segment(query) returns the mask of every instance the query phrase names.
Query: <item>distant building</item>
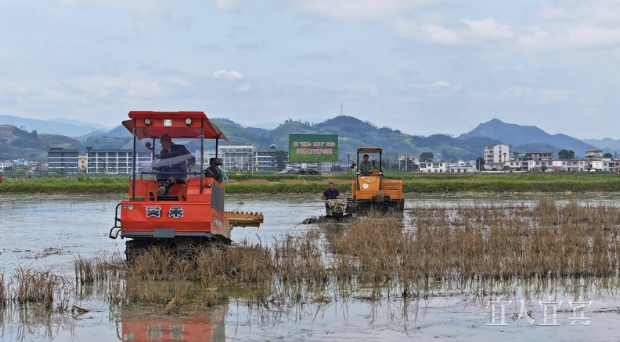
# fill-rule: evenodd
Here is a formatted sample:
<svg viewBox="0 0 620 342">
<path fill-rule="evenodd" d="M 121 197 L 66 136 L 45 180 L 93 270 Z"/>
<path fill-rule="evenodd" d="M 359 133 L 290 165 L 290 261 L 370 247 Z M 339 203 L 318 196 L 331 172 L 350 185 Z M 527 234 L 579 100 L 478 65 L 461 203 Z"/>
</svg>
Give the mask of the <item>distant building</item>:
<svg viewBox="0 0 620 342">
<path fill-rule="evenodd" d="M 484 166 L 484 170 L 487 171 L 501 171 L 505 168 L 506 164 L 507 163 L 501 162 L 485 162 Z"/>
<path fill-rule="evenodd" d="M 515 160 L 513 159 L 504 164 L 509 167 L 511 171 L 517 171 L 522 169 L 523 167 L 523 162 L 519 160 Z"/>
<path fill-rule="evenodd" d="M 592 160 L 590 166 L 591 166 L 590 171 L 605 172 L 615 172 L 616 161 L 612 160 L 608 158 L 603 158 L 599 160 Z"/>
<path fill-rule="evenodd" d="M 3 172 L 7 172 L 7 171 L 11 172 L 14 170 L 14 166 L 12 161 L 0 161 L 0 171 Z"/>
<path fill-rule="evenodd" d="M 447 163 L 446 166 L 446 172 L 455 173 L 469 173 L 478 172 L 478 171 L 475 167 L 475 166 L 470 163 L 461 160 L 457 162 Z"/>
<path fill-rule="evenodd" d="M 78 172 L 81 173 L 86 173 L 88 164 L 87 162 L 88 160 L 87 155 L 78 155 Z"/>
<path fill-rule="evenodd" d="M 503 163 L 509 160 L 510 156 L 510 146 L 505 144 L 496 144 L 488 146 L 484 148 L 484 157 L 485 163 Z"/>
<path fill-rule="evenodd" d="M 553 152 L 549 151 L 542 152 L 514 152 L 514 159 L 521 162 L 524 168 L 529 171 L 536 170 L 540 170 L 544 165 L 546 169 L 552 167 L 552 161 L 554 160 L 554 156 Z"/>
<path fill-rule="evenodd" d="M 128 149 L 93 149 L 89 147 L 87 149 L 87 173 L 92 174 L 131 174 L 133 165 L 133 151 Z M 136 163 L 138 172 L 143 171 L 150 171 L 152 159 L 152 155 L 151 151 L 137 151 L 137 158 Z"/>
<path fill-rule="evenodd" d="M 447 164 L 444 162 L 420 162 L 420 172 L 425 173 L 440 173 L 447 172 Z"/>
<path fill-rule="evenodd" d="M 278 171 L 282 168 L 277 168 L 276 155 L 279 150 L 273 149 L 255 149 L 253 145 L 220 145 L 218 149 L 218 157 L 222 159 L 223 163 L 222 167 L 226 170 L 249 171 L 249 167 L 254 171 Z M 215 157 L 215 150 L 204 150 L 205 164 L 207 167 L 210 158 Z M 199 149 L 195 154 L 198 160 L 200 156 Z M 288 159 L 288 152 L 283 162 L 286 164 Z M 258 162 L 258 168 L 256 165 Z"/>
<path fill-rule="evenodd" d="M 276 155 L 279 150 L 273 149 L 255 149 L 254 161 L 259 165 L 254 170 L 261 171 L 273 171 L 277 170 Z M 288 158 L 284 160 L 285 164 Z"/>
<path fill-rule="evenodd" d="M 56 174 L 78 174 L 78 149 L 71 149 L 57 148 L 53 147 L 48 150 L 48 172 Z"/>
<path fill-rule="evenodd" d="M 603 156 L 603 151 L 599 149 L 591 148 L 586 150 L 586 155 L 585 157 L 589 159 L 596 158 L 602 158 Z"/>
<path fill-rule="evenodd" d="M 16 166 L 28 166 L 29 164 L 28 160 L 26 159 L 20 158 L 18 159 L 13 161 L 13 165 Z"/>
<path fill-rule="evenodd" d="M 588 161 L 585 159 L 558 159 L 552 161 L 551 169 L 555 171 L 568 172 L 582 172 L 587 170 Z"/>
<path fill-rule="evenodd" d="M 253 145 L 220 145 L 219 148 L 220 153 L 218 154 L 223 161 L 223 168 L 226 170 L 230 170 L 239 171 L 243 170 L 248 172 L 253 168 L 255 163 L 254 156 L 255 149 Z"/>
</svg>

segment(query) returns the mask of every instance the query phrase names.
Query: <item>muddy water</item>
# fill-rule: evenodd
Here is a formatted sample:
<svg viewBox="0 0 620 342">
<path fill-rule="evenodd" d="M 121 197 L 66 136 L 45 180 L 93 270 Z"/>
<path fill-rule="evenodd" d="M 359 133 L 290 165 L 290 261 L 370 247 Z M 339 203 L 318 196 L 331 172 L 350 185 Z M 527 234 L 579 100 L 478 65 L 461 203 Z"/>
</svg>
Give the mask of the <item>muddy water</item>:
<svg viewBox="0 0 620 342">
<path fill-rule="evenodd" d="M 166 316 L 162 307 L 152 307 L 136 311 L 110 306 L 95 296 L 85 296 L 70 304 L 90 309 L 87 314 L 38 316 L 35 311 L 26 316 L 23 310 L 13 307 L 0 309 L 0 341 L 197 341 L 357 341 L 462 340 L 495 341 L 500 339 L 545 341 L 549 340 L 620 341 L 619 317 L 620 295 L 606 290 L 584 294 L 580 299 L 565 291 L 549 291 L 550 297 L 524 300 L 518 294 L 508 303 L 479 300 L 461 295 L 440 295 L 407 302 L 398 297 L 386 297 L 380 301 L 368 301 L 361 297 L 347 299 L 337 298 L 327 303 L 301 302 L 289 307 L 272 310 L 250 306 L 241 298 L 231 298 L 211 308 L 177 316 Z M 108 231 L 113 224 L 114 208 L 123 196 L 84 197 L 62 196 L 12 196 L 0 198 L 0 274 L 11 275 L 18 268 L 50 269 L 55 273 L 73 277 L 73 258 L 122 253 L 125 241 L 108 239 Z M 258 196 L 231 196 L 227 198 L 227 210 L 255 211 L 264 212 L 265 221 L 261 228 L 234 228 L 233 240 L 268 243 L 274 237 L 303 232 L 309 228 L 301 222 L 307 217 L 322 215 L 324 208 L 317 196 L 299 195 L 262 195 Z M 450 205 L 475 201 L 482 203 L 535 203 L 543 195 L 409 195 L 407 206 L 434 203 Z M 620 194 L 584 195 L 559 194 L 552 196 L 559 202 L 575 199 L 585 203 L 607 203 L 620 206 Z M 586 303 L 580 310 L 575 301 Z"/>
</svg>

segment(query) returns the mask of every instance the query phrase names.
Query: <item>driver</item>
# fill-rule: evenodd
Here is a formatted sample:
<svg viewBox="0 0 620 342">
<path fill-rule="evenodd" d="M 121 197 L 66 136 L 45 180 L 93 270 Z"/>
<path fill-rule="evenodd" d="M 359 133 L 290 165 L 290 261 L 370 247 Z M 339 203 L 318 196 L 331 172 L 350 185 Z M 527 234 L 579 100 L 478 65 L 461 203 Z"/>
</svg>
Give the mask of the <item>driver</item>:
<svg viewBox="0 0 620 342">
<path fill-rule="evenodd" d="M 187 149 L 184 145 L 178 145 L 173 143 L 170 136 L 166 134 L 160 138 L 162 149 L 160 153 L 155 155 L 159 160 L 155 169 L 161 173 L 157 175 L 157 180 L 161 187 L 157 190 L 158 195 L 162 195 L 166 193 L 168 189 L 177 183 L 185 183 L 186 181 L 187 172 L 192 169 L 196 162 L 195 158 Z"/>
<path fill-rule="evenodd" d="M 368 153 L 363 155 L 363 160 L 359 165 L 359 172 L 363 175 L 371 175 L 373 172 L 374 168 L 373 164 L 369 161 L 369 157 Z"/>
</svg>

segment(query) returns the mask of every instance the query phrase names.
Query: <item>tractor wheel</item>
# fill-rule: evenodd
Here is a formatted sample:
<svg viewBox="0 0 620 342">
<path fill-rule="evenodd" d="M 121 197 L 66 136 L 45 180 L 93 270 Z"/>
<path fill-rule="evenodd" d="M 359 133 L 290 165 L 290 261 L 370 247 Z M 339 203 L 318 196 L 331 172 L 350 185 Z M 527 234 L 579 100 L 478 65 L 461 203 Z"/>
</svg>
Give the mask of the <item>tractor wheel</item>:
<svg viewBox="0 0 620 342">
<path fill-rule="evenodd" d="M 126 242 L 126 251 L 125 249 L 126 258 L 127 262 L 131 262 L 135 260 L 135 258 L 142 254 L 146 251 L 150 244 L 146 241 L 138 240 L 130 240 Z"/>
</svg>

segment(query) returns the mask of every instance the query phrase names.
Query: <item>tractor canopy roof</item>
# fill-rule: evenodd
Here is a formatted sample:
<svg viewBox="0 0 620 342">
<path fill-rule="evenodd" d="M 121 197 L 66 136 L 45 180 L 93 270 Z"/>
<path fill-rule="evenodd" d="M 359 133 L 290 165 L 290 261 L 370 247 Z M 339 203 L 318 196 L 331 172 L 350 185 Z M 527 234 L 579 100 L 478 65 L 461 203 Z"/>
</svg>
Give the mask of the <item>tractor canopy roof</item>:
<svg viewBox="0 0 620 342">
<path fill-rule="evenodd" d="M 382 148 L 378 147 L 361 147 L 357 149 L 357 153 L 359 154 L 364 153 L 382 153 Z"/>
<path fill-rule="evenodd" d="M 143 139 L 147 138 L 158 139 L 167 134 L 172 138 L 200 138 L 202 134 L 202 127 L 204 122 L 204 139 L 219 139 L 228 140 L 218 127 L 208 119 L 205 113 L 201 111 L 180 111 L 176 112 L 158 111 L 130 111 L 128 115 L 130 119 L 122 122 L 123 125 L 139 139 Z"/>
</svg>

